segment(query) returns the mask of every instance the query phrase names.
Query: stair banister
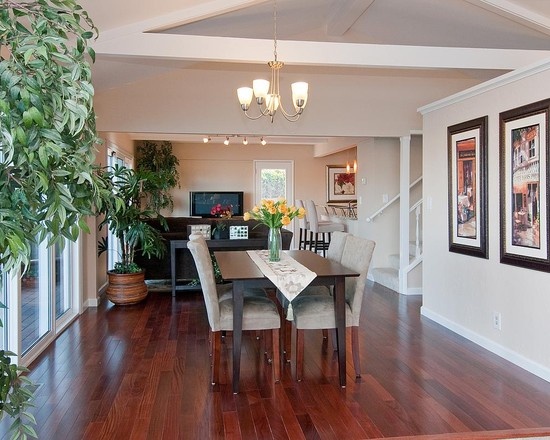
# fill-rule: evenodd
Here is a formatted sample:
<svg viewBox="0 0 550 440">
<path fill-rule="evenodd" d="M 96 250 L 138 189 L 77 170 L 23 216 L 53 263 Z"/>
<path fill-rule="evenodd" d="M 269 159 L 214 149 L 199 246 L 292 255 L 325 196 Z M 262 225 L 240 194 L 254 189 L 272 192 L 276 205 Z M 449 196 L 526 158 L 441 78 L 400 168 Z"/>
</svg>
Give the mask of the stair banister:
<svg viewBox="0 0 550 440">
<path fill-rule="evenodd" d="M 397 200 L 400 198 L 400 194 L 398 194 L 395 196 L 389 201 L 370 216 L 366 219 L 367 222 L 371 222 L 379 215 Z M 422 181 L 422 176 L 418 178 L 413 182 L 409 185 L 409 190 L 412 188 L 421 181 Z"/>
</svg>

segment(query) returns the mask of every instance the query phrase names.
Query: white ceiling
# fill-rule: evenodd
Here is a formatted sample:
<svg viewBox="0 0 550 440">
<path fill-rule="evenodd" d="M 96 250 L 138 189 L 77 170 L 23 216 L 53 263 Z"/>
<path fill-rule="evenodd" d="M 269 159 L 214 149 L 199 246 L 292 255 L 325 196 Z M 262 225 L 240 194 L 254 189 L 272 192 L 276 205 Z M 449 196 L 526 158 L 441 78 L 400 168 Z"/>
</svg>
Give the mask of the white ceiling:
<svg viewBox="0 0 550 440">
<path fill-rule="evenodd" d="M 401 70 L 403 74 L 423 72 L 427 75 L 445 75 L 468 76 L 481 82 L 550 56 L 550 0 L 277 0 L 277 34 L 279 59 L 285 62 L 285 71 L 354 75 L 370 75 L 374 69 L 379 73 L 382 69 Z M 94 44 L 98 59 L 93 69 L 93 84 L 99 93 L 175 69 L 251 70 L 266 71 L 265 63 L 273 57 L 273 25 L 274 3 L 270 0 L 165 0 L 158 2 L 143 0 L 118 0 L 114 2 L 84 0 L 80 2 L 100 29 L 100 37 Z"/>
</svg>

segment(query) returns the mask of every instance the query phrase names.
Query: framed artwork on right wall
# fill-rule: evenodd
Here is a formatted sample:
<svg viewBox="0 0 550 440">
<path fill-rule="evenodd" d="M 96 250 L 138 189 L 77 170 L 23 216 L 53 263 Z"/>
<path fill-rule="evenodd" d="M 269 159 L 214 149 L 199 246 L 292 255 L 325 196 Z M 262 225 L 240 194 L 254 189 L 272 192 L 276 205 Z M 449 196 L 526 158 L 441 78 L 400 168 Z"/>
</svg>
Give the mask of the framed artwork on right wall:
<svg viewBox="0 0 550 440">
<path fill-rule="evenodd" d="M 488 259 L 487 234 L 488 223 L 487 218 L 487 121 L 489 117 L 485 116 L 448 127 L 448 194 L 449 251 Z"/>
<path fill-rule="evenodd" d="M 536 270 L 550 271 L 549 224 L 549 132 L 550 98 L 500 113 L 500 230 L 501 262 Z"/>
</svg>

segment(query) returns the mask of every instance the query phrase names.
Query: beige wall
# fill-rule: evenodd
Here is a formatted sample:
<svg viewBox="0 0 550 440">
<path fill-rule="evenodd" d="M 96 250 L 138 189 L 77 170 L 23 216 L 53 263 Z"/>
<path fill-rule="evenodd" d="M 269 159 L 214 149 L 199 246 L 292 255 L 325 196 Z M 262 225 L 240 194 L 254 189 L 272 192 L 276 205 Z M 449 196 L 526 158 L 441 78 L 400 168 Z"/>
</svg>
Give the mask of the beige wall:
<svg viewBox="0 0 550 440">
<path fill-rule="evenodd" d="M 404 76 L 397 70 L 390 71 L 376 69 L 353 76 L 338 75 L 333 72 L 308 75 L 310 95 L 306 110 L 298 123 L 289 123 L 279 115 L 272 124 L 267 118 L 257 121 L 247 120 L 240 109 L 236 95 L 237 88 L 252 81 L 258 75 L 258 71 L 265 73 L 263 66 L 249 66 L 246 71 L 189 70 L 179 70 L 127 84 L 123 87 L 99 92 L 94 99 L 98 129 L 102 131 L 143 133 L 145 139 L 149 133 L 231 134 L 329 136 L 402 136 L 421 128 L 421 116 L 415 111 L 418 107 L 478 83 L 477 80 L 453 77 L 442 71 L 440 78 L 419 70 L 417 77 Z M 304 79 L 288 70 L 284 74 L 284 84 Z M 290 87 L 282 85 L 284 103 L 288 101 Z"/>
<path fill-rule="evenodd" d="M 499 112 L 548 98 L 548 85 L 550 81 L 550 61 L 536 68 L 507 75 L 508 80 L 493 81 L 494 86 L 479 90 L 467 91 L 462 95 L 424 110 L 424 194 L 426 199 L 424 233 L 424 301 L 422 313 L 474 341 L 550 381 L 550 345 L 548 341 L 550 322 L 547 315 L 550 308 L 550 274 L 500 263 L 499 146 Z M 489 259 L 476 258 L 448 251 L 447 127 L 488 114 L 488 216 L 489 222 L 488 245 Z M 501 312 L 502 330 L 493 328 L 493 312 Z"/>
<path fill-rule="evenodd" d="M 331 164 L 345 164 L 348 157 L 352 160 L 355 156 L 351 153 L 343 152 L 319 158 L 313 158 L 313 147 L 290 145 L 269 145 L 263 146 L 256 144 L 243 145 L 234 143 L 227 146 L 220 144 L 195 144 L 173 143 L 173 151 L 180 163 L 179 169 L 181 182 L 181 188 L 173 190 L 174 204 L 173 216 L 184 216 L 189 215 L 189 192 L 207 190 L 241 190 L 245 192 L 244 203 L 245 211 L 253 208 L 254 174 L 254 160 L 290 160 L 294 161 L 295 174 L 294 179 L 294 193 L 296 199 L 310 198 L 319 204 L 324 204 L 326 200 L 325 177 L 326 170 L 325 166 Z"/>
</svg>

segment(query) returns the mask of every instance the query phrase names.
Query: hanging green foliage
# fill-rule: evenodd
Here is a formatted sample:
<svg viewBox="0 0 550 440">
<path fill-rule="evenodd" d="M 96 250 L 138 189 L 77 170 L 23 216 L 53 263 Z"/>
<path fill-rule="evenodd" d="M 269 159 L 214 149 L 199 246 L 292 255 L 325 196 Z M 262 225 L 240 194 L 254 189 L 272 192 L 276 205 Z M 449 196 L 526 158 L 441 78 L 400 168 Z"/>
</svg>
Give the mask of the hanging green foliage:
<svg viewBox="0 0 550 440">
<path fill-rule="evenodd" d="M 94 146 L 97 142 L 90 63 L 95 59 L 94 51 L 88 45 L 89 40 L 97 36 L 97 30 L 87 13 L 73 0 L 44 0 L 26 1 L 0 0 L 0 258 L 1 274 L 29 264 L 31 246 L 47 240 L 48 245 L 59 244 L 61 249 L 66 240 L 76 240 L 82 231 L 88 231 L 83 216 L 92 215 L 107 203 L 114 203 L 109 184 L 94 169 Z M 33 387 L 21 373 L 23 369 L 12 363 L 10 351 L 0 351 L 0 420 L 5 414 L 13 417 L 11 429 L 13 438 L 24 439 L 37 436 L 32 427 L 34 419 L 27 409 L 32 405 Z"/>
<path fill-rule="evenodd" d="M 25 2 L 2 0 L 0 6 L 0 264 L 8 271 L 28 262 L 31 244 L 48 240 L 49 245 L 59 243 L 62 247 L 66 239 L 75 241 L 82 230 L 88 230 L 82 215 L 92 215 L 96 206 L 101 205 L 106 198 L 107 189 L 94 173 L 94 146 L 97 142 L 90 63 L 95 55 L 87 42 L 97 35 L 97 30 L 86 12 L 73 0 L 41 0 Z"/>
<path fill-rule="evenodd" d="M 173 155 L 172 144 L 168 141 L 155 142 L 155 141 L 146 140 L 137 145 L 136 154 L 136 167 L 138 172 L 143 172 L 150 173 L 151 177 L 148 181 L 144 181 L 144 185 L 143 192 L 146 196 L 144 203 L 151 209 L 158 212 L 162 209 L 173 210 L 173 199 L 171 195 L 171 190 L 177 186 L 179 187 L 179 173 L 177 167 L 179 164 L 177 157 Z"/>
</svg>

